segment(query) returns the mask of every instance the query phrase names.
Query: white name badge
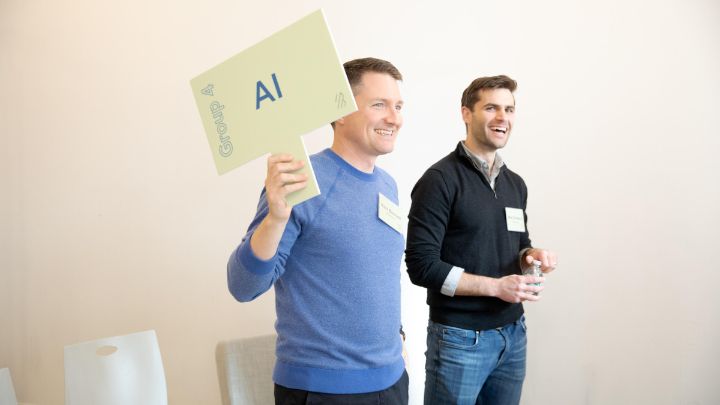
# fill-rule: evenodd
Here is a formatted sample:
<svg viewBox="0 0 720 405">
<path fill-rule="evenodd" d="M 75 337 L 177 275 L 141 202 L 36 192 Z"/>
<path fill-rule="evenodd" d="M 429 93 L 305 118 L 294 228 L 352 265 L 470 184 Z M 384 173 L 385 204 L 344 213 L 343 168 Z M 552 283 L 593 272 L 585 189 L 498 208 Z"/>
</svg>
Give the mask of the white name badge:
<svg viewBox="0 0 720 405">
<path fill-rule="evenodd" d="M 378 197 L 378 217 L 384 222 L 399 233 L 403 235 L 402 222 L 402 216 L 400 207 L 379 192 Z"/>
<path fill-rule="evenodd" d="M 513 208 L 505 207 L 506 214 L 506 218 L 507 226 L 508 231 L 519 232 L 525 232 L 524 214 L 522 209 Z"/>
</svg>

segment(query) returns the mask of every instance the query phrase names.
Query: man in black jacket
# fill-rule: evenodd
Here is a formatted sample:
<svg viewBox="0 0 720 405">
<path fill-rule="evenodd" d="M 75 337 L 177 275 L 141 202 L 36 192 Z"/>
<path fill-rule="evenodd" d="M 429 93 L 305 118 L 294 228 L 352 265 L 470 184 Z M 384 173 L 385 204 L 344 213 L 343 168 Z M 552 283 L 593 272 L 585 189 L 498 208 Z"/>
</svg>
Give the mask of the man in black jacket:
<svg viewBox="0 0 720 405">
<path fill-rule="evenodd" d="M 544 278 L 520 274 L 537 261 L 544 273 L 552 271 L 558 263 L 554 252 L 532 247 L 526 225 L 527 188 L 522 178 L 507 168 L 497 151 L 506 145 L 512 130 L 515 112 L 514 91 L 517 83 L 507 76 L 479 77 L 463 92 L 461 112 L 467 132 L 465 141 L 458 144 L 456 150 L 429 168 L 414 187 L 408 225 L 406 260 L 409 275 L 413 283 L 427 288 L 427 302 L 430 307 L 426 359 L 425 404 L 518 404 L 525 375 L 526 351 L 526 331 L 522 301 L 538 301 Z"/>
</svg>

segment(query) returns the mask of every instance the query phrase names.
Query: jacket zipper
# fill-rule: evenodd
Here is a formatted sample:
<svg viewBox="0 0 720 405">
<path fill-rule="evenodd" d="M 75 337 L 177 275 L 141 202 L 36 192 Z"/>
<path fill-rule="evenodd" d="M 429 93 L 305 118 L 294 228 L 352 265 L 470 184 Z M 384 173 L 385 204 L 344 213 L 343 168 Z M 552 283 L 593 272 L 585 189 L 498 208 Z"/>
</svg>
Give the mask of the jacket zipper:
<svg viewBox="0 0 720 405">
<path fill-rule="evenodd" d="M 487 186 L 490 187 L 493 193 L 495 200 L 498 200 L 496 190 L 495 188 L 491 186 L 489 181 L 483 173 L 481 169 L 478 167 L 476 163 L 470 156 L 464 155 L 465 158 L 469 160 L 472 165 L 479 173 L 486 182 Z"/>
</svg>

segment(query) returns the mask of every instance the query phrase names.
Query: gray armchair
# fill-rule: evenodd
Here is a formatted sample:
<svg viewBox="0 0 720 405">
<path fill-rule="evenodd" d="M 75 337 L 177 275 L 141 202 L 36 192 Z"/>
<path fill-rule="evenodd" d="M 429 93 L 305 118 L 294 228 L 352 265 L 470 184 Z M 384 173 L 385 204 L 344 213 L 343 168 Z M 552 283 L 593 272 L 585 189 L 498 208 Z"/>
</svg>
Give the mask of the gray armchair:
<svg viewBox="0 0 720 405">
<path fill-rule="evenodd" d="M 272 376 L 275 360 L 275 352 L 276 334 L 238 339 L 219 343 L 216 349 L 216 358 L 218 375 L 222 394 L 223 405 L 265 405 L 274 403 L 274 384 L 272 380 Z"/>
</svg>

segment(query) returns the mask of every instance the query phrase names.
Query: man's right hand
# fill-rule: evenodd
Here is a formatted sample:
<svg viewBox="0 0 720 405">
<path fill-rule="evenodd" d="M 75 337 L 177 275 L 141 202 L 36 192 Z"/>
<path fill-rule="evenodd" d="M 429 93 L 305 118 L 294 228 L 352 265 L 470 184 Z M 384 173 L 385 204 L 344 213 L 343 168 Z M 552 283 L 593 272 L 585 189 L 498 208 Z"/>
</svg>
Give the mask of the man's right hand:
<svg viewBox="0 0 720 405">
<path fill-rule="evenodd" d="M 253 234 L 250 241 L 252 250 L 257 257 L 263 260 L 269 260 L 275 255 L 292 210 L 292 206 L 287 203 L 286 199 L 287 195 L 305 187 L 307 183 L 307 175 L 300 173 L 291 173 L 300 169 L 304 166 L 304 161 L 293 161 L 293 157 L 288 154 L 271 155 L 267 162 L 267 176 L 265 182 L 265 189 L 269 212 L 261 222 Z"/>
<path fill-rule="evenodd" d="M 293 156 L 289 154 L 270 155 L 267 161 L 267 176 L 265 182 L 266 196 L 271 219 L 278 222 L 286 223 L 290 216 L 292 208 L 287 202 L 286 198 L 288 194 L 303 189 L 307 184 L 307 175 L 303 173 L 292 173 L 304 167 L 304 160 L 293 161 Z"/>
<path fill-rule="evenodd" d="M 540 292 L 544 289 L 544 285 L 536 286 L 531 284 L 536 283 L 545 283 L 545 278 L 533 276 L 513 275 L 509 275 L 496 280 L 495 285 L 495 290 L 493 295 L 507 302 L 513 303 L 517 303 L 525 301 L 536 301 L 540 299 L 540 295 L 534 295 L 533 292 Z"/>
</svg>

